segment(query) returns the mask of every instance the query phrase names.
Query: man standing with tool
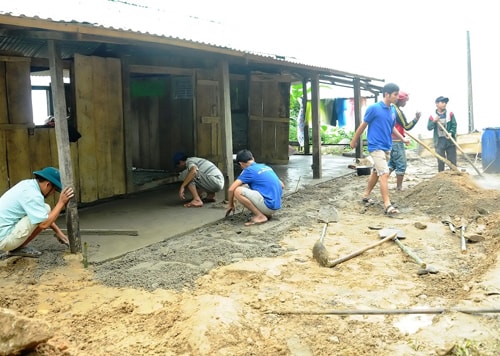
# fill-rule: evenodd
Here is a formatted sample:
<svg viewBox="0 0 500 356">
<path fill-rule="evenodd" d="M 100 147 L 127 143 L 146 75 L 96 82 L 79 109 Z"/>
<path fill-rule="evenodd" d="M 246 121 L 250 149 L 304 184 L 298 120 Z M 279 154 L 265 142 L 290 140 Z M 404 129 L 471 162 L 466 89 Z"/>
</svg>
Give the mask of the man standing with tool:
<svg viewBox="0 0 500 356">
<path fill-rule="evenodd" d="M 384 212 L 388 215 L 394 215 L 400 213 L 392 204 L 389 196 L 388 181 L 390 172 L 388 164 L 392 147 L 392 133 L 405 144 L 410 144 L 409 139 L 401 135 L 395 128 L 396 114 L 394 108 L 391 104 L 395 104 L 398 99 L 399 91 L 399 86 L 393 83 L 388 83 L 382 88 L 383 100 L 369 106 L 366 111 L 363 121 L 357 129 L 350 143 L 350 147 L 354 149 L 357 146 L 359 139 L 366 128 L 368 127 L 367 137 L 368 145 L 368 151 L 374 162 L 374 168 L 369 178 L 367 186 L 362 197 L 362 201 L 366 203 L 372 202 L 370 195 L 380 177 L 380 190 L 384 205 Z"/>
<path fill-rule="evenodd" d="M 447 103 L 449 102 L 449 98 L 442 96 L 440 96 L 435 100 L 436 106 L 435 114 L 430 116 L 428 122 L 427 127 L 429 131 L 433 130 L 433 141 L 436 153 L 441 156 L 444 157 L 456 167 L 457 160 L 456 147 L 453 141 L 456 137 L 457 127 L 457 123 L 454 114 L 447 111 Z M 444 171 L 444 162 L 438 159 L 438 172 Z M 447 132 L 444 131 L 441 126 L 445 127 Z M 438 120 L 442 125 L 437 124 Z M 448 136 L 449 133 L 451 137 Z"/>
<path fill-rule="evenodd" d="M 406 151 L 404 142 L 399 139 L 396 135 L 392 134 L 392 148 L 388 165 L 390 172 L 395 171 L 396 177 L 396 188 L 398 191 L 402 190 L 402 186 L 407 166 Z M 414 120 L 408 121 L 405 115 L 401 108 L 404 107 L 409 99 L 409 94 L 402 91 L 399 91 L 398 99 L 394 107 L 396 112 L 396 119 L 395 128 L 404 138 L 405 134 L 405 130 L 411 130 L 419 120 L 422 113 L 416 112 Z"/>
</svg>

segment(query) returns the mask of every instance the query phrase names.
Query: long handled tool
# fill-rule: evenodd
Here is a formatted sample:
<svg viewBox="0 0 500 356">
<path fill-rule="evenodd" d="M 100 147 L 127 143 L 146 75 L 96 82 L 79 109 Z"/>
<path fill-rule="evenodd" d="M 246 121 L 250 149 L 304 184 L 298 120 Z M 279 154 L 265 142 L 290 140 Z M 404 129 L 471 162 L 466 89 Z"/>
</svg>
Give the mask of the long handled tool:
<svg viewBox="0 0 500 356">
<path fill-rule="evenodd" d="M 335 222 L 339 222 L 339 216 L 338 212 L 335 207 L 331 206 L 326 207 L 322 206 L 319 212 L 318 222 L 324 223 L 321 235 L 319 239 L 315 243 L 312 250 L 313 257 L 322 267 L 327 267 L 329 262 L 329 255 L 327 250 L 323 243 L 324 239 L 329 223 Z"/>
<path fill-rule="evenodd" d="M 466 223 L 465 219 L 462 219 L 461 224 L 462 222 L 461 231 L 461 250 L 462 254 L 465 254 L 467 249 L 466 244 L 465 232 L 467 223 Z"/>
<path fill-rule="evenodd" d="M 478 169 L 473 163 L 462 148 L 459 145 L 449 132 L 448 132 L 439 120 L 436 120 L 435 123 L 444 131 L 447 136 L 452 142 L 456 147 L 463 155 L 473 168 L 475 169 L 479 176 L 483 177 L 482 173 L 478 170 Z"/>
<path fill-rule="evenodd" d="M 380 245 L 385 242 L 393 239 L 396 238 L 397 234 L 398 233 L 394 233 L 377 242 L 360 249 L 353 252 L 345 256 L 332 261 L 329 261 L 326 266 L 327 267 L 334 267 L 339 264 L 360 255 L 365 252 L 375 247 Z"/>
<path fill-rule="evenodd" d="M 312 250 L 313 256 L 313 257 L 322 267 L 326 267 L 328 266 L 329 258 L 329 254 L 326 248 L 323 243 L 324 237 L 325 236 L 328 225 L 328 223 L 325 223 L 323 227 L 322 233 L 320 239 L 317 240 L 314 245 Z"/>
<path fill-rule="evenodd" d="M 446 164 L 452 169 L 455 171 L 460 172 L 460 170 L 455 165 L 445 158 L 438 154 L 423 142 L 408 132 L 405 132 L 408 136 L 414 140 L 419 144 L 426 149 L 433 155 L 440 160 Z"/>
<path fill-rule="evenodd" d="M 384 237 L 392 233 L 396 233 L 396 238 L 394 238 L 394 241 L 402 251 L 416 262 L 420 267 L 417 273 L 420 275 L 430 273 L 439 273 L 435 267 L 428 265 L 413 251 L 401 242 L 399 238 L 403 239 L 407 237 L 402 230 L 394 228 L 385 228 L 379 231 L 379 236 Z"/>
</svg>

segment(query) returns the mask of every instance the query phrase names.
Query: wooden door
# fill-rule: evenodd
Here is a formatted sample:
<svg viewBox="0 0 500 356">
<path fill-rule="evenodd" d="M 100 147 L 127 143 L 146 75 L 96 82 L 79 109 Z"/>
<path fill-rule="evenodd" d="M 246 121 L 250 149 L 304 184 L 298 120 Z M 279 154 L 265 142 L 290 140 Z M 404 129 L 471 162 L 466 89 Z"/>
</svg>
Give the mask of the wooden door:
<svg viewBox="0 0 500 356">
<path fill-rule="evenodd" d="M 249 102 L 248 149 L 249 148 L 258 162 L 278 164 L 288 164 L 289 126 L 290 88 L 291 79 L 290 76 L 266 74 L 252 74 L 250 79 Z"/>
<path fill-rule="evenodd" d="M 223 167 L 223 157 L 222 138 L 221 117 L 219 83 L 216 77 L 216 73 L 209 71 L 198 71 L 196 83 L 196 135 L 195 139 L 196 145 L 196 155 L 208 159 L 221 168 Z"/>
</svg>

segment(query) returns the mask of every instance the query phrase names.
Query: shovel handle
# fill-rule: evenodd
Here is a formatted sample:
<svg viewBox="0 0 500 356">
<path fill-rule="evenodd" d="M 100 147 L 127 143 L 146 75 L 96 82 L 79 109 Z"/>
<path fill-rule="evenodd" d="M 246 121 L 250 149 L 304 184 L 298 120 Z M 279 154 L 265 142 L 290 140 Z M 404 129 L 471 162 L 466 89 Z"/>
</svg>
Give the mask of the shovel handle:
<svg viewBox="0 0 500 356">
<path fill-rule="evenodd" d="M 404 252 L 416 262 L 422 269 L 426 269 L 427 267 L 426 263 L 418 256 L 411 250 L 406 246 L 398 239 L 396 239 L 398 238 L 394 239 L 395 243 L 399 246 L 402 251 Z"/>
<path fill-rule="evenodd" d="M 426 149 L 434 156 L 446 164 L 452 169 L 457 172 L 461 172 L 460 171 L 456 165 L 455 165 L 445 158 L 438 154 L 423 142 L 408 132 L 406 130 L 405 133 L 419 144 Z"/>
<path fill-rule="evenodd" d="M 375 243 L 360 249 L 348 255 L 329 262 L 327 267 L 333 267 L 341 263 L 351 259 L 365 252 L 366 251 L 371 249 L 387 241 L 395 239 L 397 236 L 397 232 L 396 232 Z"/>
<path fill-rule="evenodd" d="M 442 123 L 438 120 L 437 119 L 436 123 L 448 136 L 448 137 L 459 151 L 463 154 L 466 159 L 476 171 L 478 174 L 478 175 L 482 177 L 482 173 L 479 170 L 473 163 L 467 155 L 465 151 L 461 148 L 457 142 L 452 136 L 446 129 Z"/>
<path fill-rule="evenodd" d="M 462 225 L 461 230 L 461 250 L 462 254 L 465 254 L 467 249 L 466 245 L 465 232 L 465 227 L 466 226 Z"/>
</svg>

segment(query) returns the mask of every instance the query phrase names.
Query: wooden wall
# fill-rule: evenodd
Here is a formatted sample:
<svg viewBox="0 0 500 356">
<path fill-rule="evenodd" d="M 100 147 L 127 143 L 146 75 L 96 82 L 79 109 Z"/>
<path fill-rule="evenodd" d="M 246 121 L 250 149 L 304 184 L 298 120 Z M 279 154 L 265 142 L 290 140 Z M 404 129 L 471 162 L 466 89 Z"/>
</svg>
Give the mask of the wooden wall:
<svg viewBox="0 0 500 356">
<path fill-rule="evenodd" d="M 75 63 L 74 67 L 75 77 L 76 113 L 78 129 L 82 136 L 78 142 L 78 156 L 80 195 L 80 202 L 90 202 L 126 193 L 123 121 L 121 66 L 120 60 L 112 58 L 90 57 L 75 55 Z"/>
</svg>

